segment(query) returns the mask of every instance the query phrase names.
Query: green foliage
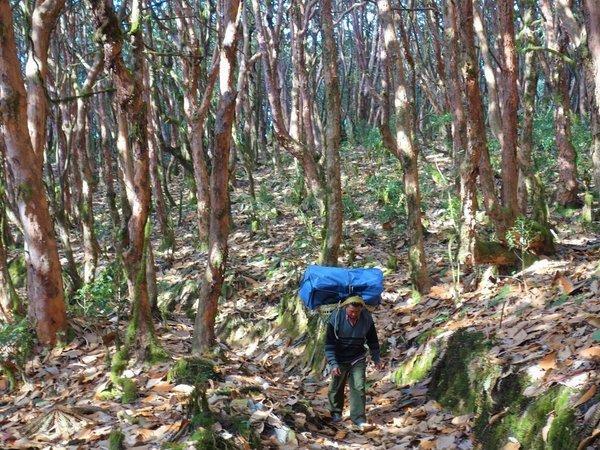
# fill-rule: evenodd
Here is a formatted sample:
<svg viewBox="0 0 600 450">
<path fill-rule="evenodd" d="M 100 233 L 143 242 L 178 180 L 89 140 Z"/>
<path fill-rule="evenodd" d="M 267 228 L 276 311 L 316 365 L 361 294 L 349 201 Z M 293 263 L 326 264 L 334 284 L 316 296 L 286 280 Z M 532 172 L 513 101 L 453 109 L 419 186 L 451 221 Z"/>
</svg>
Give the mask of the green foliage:
<svg viewBox="0 0 600 450">
<path fill-rule="evenodd" d="M 125 404 L 134 402 L 138 397 L 138 391 L 137 386 L 134 380 L 127 378 L 121 378 L 120 382 L 120 386 L 122 390 L 121 399 L 121 403 Z"/>
<path fill-rule="evenodd" d="M 383 141 L 379 129 L 376 127 L 372 127 L 365 123 L 357 125 L 354 130 L 353 135 L 353 140 L 350 144 L 362 146 L 370 150 L 383 151 Z"/>
<path fill-rule="evenodd" d="M 23 318 L 13 323 L 8 323 L 0 324 L 0 360 L 7 360 L 19 365 L 24 363 L 31 353 L 35 340 L 35 333 L 31 324 L 27 318 Z"/>
<path fill-rule="evenodd" d="M 507 243 L 510 248 L 522 251 L 528 249 L 536 234 L 535 231 L 535 223 L 531 220 L 523 216 L 518 216 L 515 221 L 513 226 L 507 232 L 506 237 Z"/>
<path fill-rule="evenodd" d="M 357 204 L 349 194 L 343 194 L 342 199 L 343 206 L 344 210 L 344 217 L 354 220 L 362 218 L 363 216 L 362 212 Z"/>
<path fill-rule="evenodd" d="M 124 442 L 125 436 L 123 432 L 119 429 L 113 429 L 109 435 L 109 450 L 124 450 L 125 448 Z"/>
<path fill-rule="evenodd" d="M 116 262 L 112 262 L 103 269 L 96 277 L 93 281 L 85 285 L 77 291 L 70 306 L 72 314 L 88 317 L 105 317 L 125 306 L 122 302 L 117 302 L 117 295 L 119 287 L 117 284 L 121 278 L 120 276 L 121 266 Z"/>
<path fill-rule="evenodd" d="M 378 219 L 382 224 L 390 221 L 397 221 L 406 216 L 404 203 L 405 197 L 401 178 L 395 178 L 385 174 L 375 174 L 368 177 L 367 182 L 367 189 L 369 194 L 381 207 L 377 212 Z"/>
<path fill-rule="evenodd" d="M 430 133 L 437 133 L 441 132 L 443 128 L 452 123 L 452 113 L 448 112 L 440 114 L 429 114 L 425 120 L 425 126 L 426 130 Z"/>
<path fill-rule="evenodd" d="M 26 279 L 27 271 L 24 255 L 20 253 L 20 255 L 10 262 L 8 266 L 9 274 L 16 290 L 24 287 Z"/>
<path fill-rule="evenodd" d="M 437 346 L 433 345 L 427 345 L 422 353 L 417 354 L 398 368 L 394 374 L 394 381 L 398 386 L 411 385 L 421 381 L 428 376 L 429 373 L 438 354 Z"/>
<path fill-rule="evenodd" d="M 500 290 L 495 297 L 490 300 L 486 305 L 488 308 L 492 308 L 498 305 L 504 301 L 510 293 L 512 288 L 508 285 L 504 285 Z"/>
<path fill-rule="evenodd" d="M 168 372 L 167 376 L 167 380 L 172 383 L 195 385 L 203 384 L 209 380 L 209 379 L 218 380 L 220 376 L 216 365 L 210 360 L 202 358 L 193 357 L 185 359 L 179 359 Z"/>
</svg>

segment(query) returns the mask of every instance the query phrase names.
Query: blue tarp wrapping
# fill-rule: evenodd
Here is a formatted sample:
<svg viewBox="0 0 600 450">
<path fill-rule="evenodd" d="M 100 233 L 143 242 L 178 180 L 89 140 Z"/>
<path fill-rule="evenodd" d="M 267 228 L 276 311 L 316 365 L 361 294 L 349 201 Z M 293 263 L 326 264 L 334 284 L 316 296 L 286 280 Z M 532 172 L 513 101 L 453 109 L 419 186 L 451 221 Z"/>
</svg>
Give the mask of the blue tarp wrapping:
<svg viewBox="0 0 600 450">
<path fill-rule="evenodd" d="M 312 310 L 323 304 L 337 303 L 352 295 L 357 295 L 363 298 L 367 305 L 376 306 L 381 302 L 381 295 L 383 291 L 383 272 L 376 268 L 350 268 L 330 267 L 315 265 L 309 265 L 300 284 L 299 295 L 306 306 Z"/>
</svg>

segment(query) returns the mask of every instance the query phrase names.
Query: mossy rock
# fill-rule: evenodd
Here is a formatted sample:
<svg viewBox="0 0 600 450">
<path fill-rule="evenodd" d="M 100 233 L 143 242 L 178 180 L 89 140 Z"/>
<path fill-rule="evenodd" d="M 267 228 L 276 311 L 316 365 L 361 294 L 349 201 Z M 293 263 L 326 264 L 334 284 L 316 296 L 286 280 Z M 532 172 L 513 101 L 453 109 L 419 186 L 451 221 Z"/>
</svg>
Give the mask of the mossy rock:
<svg viewBox="0 0 600 450">
<path fill-rule="evenodd" d="M 442 344 L 441 339 L 434 339 L 423 345 L 421 349 L 407 361 L 401 364 L 399 368 L 394 373 L 394 381 L 399 387 L 407 385 L 412 385 L 423 380 L 428 376 L 439 353 Z"/>
<path fill-rule="evenodd" d="M 453 333 L 443 344 L 437 346 L 438 357 L 431 364 L 431 370 L 424 374 L 433 350 L 421 354 L 419 359 L 413 362 L 412 368 L 408 370 L 410 361 L 404 365 L 401 381 L 430 376 L 429 394 L 438 402 L 458 415 L 474 414 L 476 418 L 474 429 L 476 438 L 486 450 L 501 449 L 514 437 L 524 449 L 559 449 L 576 448 L 580 438 L 574 411 L 569 402 L 578 393 L 565 387 L 553 387 L 535 399 L 527 397 L 522 393 L 532 382 L 522 373 L 513 373 L 510 366 L 503 366 L 488 352 L 493 343 L 482 334 L 468 329 L 460 329 Z M 545 426 L 547 431 L 545 441 L 542 431 Z M 436 347 L 432 344 L 428 344 L 432 349 Z M 548 420 L 553 415 L 553 421 Z"/>
<path fill-rule="evenodd" d="M 504 393 L 495 404 L 488 404 L 478 419 L 475 426 L 475 433 L 479 441 L 483 443 L 486 448 L 495 449 L 504 447 L 509 441 L 509 437 L 516 438 L 523 448 L 534 450 L 553 450 L 576 449 L 580 440 L 574 408 L 569 407 L 569 403 L 575 392 L 571 389 L 563 386 L 555 386 L 540 396 L 534 399 L 524 398 L 519 390 L 515 390 L 514 394 L 505 395 L 515 387 L 509 385 L 501 389 Z M 490 418 L 499 412 L 505 413 L 501 419 L 492 426 L 488 425 Z M 546 439 L 543 431 L 546 427 Z"/>
</svg>

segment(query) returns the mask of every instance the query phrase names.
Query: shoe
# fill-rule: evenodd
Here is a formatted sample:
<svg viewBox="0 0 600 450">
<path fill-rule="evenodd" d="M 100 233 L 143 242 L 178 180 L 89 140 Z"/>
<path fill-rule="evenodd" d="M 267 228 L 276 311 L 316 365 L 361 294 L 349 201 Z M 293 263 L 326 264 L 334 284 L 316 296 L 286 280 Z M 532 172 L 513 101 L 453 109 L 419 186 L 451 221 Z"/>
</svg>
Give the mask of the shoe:
<svg viewBox="0 0 600 450">
<path fill-rule="evenodd" d="M 356 427 L 358 430 L 363 432 L 368 431 L 375 429 L 375 425 L 368 423 L 366 420 L 362 419 L 357 419 L 359 420 L 353 422 Z"/>
<path fill-rule="evenodd" d="M 336 413 L 332 413 L 331 418 L 331 422 L 334 423 L 338 423 L 342 421 L 342 417 L 341 414 Z"/>
</svg>

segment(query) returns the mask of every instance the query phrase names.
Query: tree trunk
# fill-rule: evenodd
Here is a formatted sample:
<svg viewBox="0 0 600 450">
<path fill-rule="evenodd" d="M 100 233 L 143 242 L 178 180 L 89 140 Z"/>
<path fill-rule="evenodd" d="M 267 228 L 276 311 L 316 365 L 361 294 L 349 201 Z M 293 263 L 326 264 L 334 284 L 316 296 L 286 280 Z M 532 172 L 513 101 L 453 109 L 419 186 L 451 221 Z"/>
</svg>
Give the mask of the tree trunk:
<svg viewBox="0 0 600 450">
<path fill-rule="evenodd" d="M 3 25 L 3 31 L 0 35 L 0 97 L 1 129 L 5 140 L 7 164 L 12 175 L 20 220 L 23 226 L 27 257 L 28 279 L 29 316 L 35 324 L 38 337 L 41 343 L 52 345 L 56 342 L 59 333 L 64 332 L 67 326 L 61 270 L 52 224 L 42 182 L 42 168 L 34 151 L 27 127 L 27 99 L 21 74 L 13 31 L 12 13 L 9 0 L 0 0 L 0 21 Z"/>
<path fill-rule="evenodd" d="M 402 63 L 402 56 L 395 30 L 393 13 L 388 0 L 378 0 L 377 5 L 382 28 L 386 55 L 384 64 L 390 77 L 396 76 L 394 99 L 396 118 L 396 128 L 395 145 L 404 170 L 404 187 L 408 219 L 407 227 L 409 231 L 410 246 L 409 253 L 409 266 L 412 282 L 415 289 L 422 293 L 427 292 L 430 287 L 430 280 L 428 275 L 424 249 L 419 180 L 418 173 L 418 148 L 414 138 L 414 117 L 412 107 L 408 97 L 408 89 Z"/>
<path fill-rule="evenodd" d="M 485 81 L 487 89 L 488 103 L 488 120 L 493 134 L 502 144 L 503 136 L 503 132 L 501 112 L 499 101 L 498 89 L 492 54 L 490 50 L 483 19 L 484 17 L 480 7 L 474 4 L 474 27 L 481 50 L 481 55 L 483 59 L 483 69 Z"/>
<path fill-rule="evenodd" d="M 121 220 L 117 206 L 117 201 L 114 183 L 115 179 L 115 175 L 113 167 L 113 153 L 111 150 L 111 144 L 109 139 L 112 135 L 108 129 L 108 118 L 105 108 L 105 97 L 103 94 L 98 101 L 99 124 L 102 152 L 102 177 L 106 191 L 106 198 L 108 205 L 110 218 L 112 225 L 112 231 L 111 235 L 112 239 L 115 243 L 115 248 L 117 260 L 121 260 L 122 254 L 121 240 L 118 231 L 120 227 Z"/>
<path fill-rule="evenodd" d="M 230 224 L 229 212 L 228 167 L 230 150 L 232 142 L 232 129 L 235 113 L 236 92 L 234 82 L 235 77 L 237 42 L 237 27 L 239 16 L 239 0 L 227 0 L 224 7 L 222 28 L 224 32 L 220 48 L 219 77 L 220 94 L 215 125 L 215 144 L 210 181 L 211 214 L 210 215 L 208 263 L 201 289 L 194 329 L 193 347 L 194 353 L 201 354 L 215 344 L 215 322 L 228 254 L 228 239 Z"/>
<path fill-rule="evenodd" d="M 16 315 L 24 315 L 20 298 L 14 288 L 8 269 L 7 253 L 6 249 L 7 245 L 5 237 L 5 230 L 7 229 L 6 216 L 4 212 L 5 204 L 5 194 L 6 186 L 4 182 L 0 179 L 0 323 L 5 322 L 12 322 Z M 5 150 L 4 139 L 0 135 L 0 171 L 4 170 Z"/>
<path fill-rule="evenodd" d="M 117 113 L 120 121 L 118 145 L 120 153 L 120 161 L 127 198 L 131 211 L 128 223 L 128 242 L 123 257 L 132 309 L 130 326 L 126 341 L 127 346 L 136 348 L 140 358 L 147 356 L 147 351 L 152 351 L 155 340 L 148 290 L 146 265 L 147 249 L 150 228 L 148 222 L 151 194 L 149 179 L 149 164 L 147 122 L 147 112 L 144 104 L 143 83 L 144 65 L 140 0 L 134 0 L 132 7 L 132 50 L 134 66 L 131 73 L 124 64 L 122 53 L 123 40 L 118 20 L 112 8 L 110 0 L 91 0 L 97 33 L 102 37 L 106 66 L 112 75 L 116 90 Z M 124 133 L 128 129 L 128 135 Z"/>
<path fill-rule="evenodd" d="M 561 205 L 567 207 L 580 207 L 582 203 L 578 196 L 579 186 L 577 180 L 576 155 L 575 150 L 571 142 L 570 105 L 568 79 L 568 73 L 565 63 L 560 55 L 566 52 L 568 36 L 564 30 L 559 38 L 559 28 L 558 21 L 551 8 L 549 0 L 541 0 L 540 6 L 544 20 L 546 45 L 551 52 L 546 56 L 549 60 L 549 70 L 550 84 L 553 91 L 555 104 L 554 117 L 555 136 L 558 155 L 558 165 L 559 179 L 557 185 L 557 202 Z"/>
<path fill-rule="evenodd" d="M 536 96 L 536 90 L 538 77 L 536 67 L 536 53 L 532 51 L 525 52 L 523 67 L 523 80 L 522 113 L 523 120 L 518 151 L 519 172 L 518 195 L 518 200 L 519 210 L 522 215 L 526 215 L 529 201 L 529 193 L 533 187 L 533 172 L 532 161 L 533 139 L 534 112 Z M 533 1 L 527 1 L 524 6 L 523 19 L 524 27 L 522 33 L 524 46 L 532 46 L 536 45 L 536 40 L 533 32 L 532 25 L 534 18 L 534 6 Z"/>
<path fill-rule="evenodd" d="M 462 17 L 461 38 L 465 57 L 463 71 L 465 79 L 466 104 L 467 142 L 466 153 L 461 165 L 460 181 L 461 211 L 460 241 L 459 260 L 464 264 L 471 266 L 475 264 L 476 223 L 475 215 L 477 210 L 476 189 L 476 184 L 482 152 L 487 152 L 487 140 L 485 132 L 483 105 L 479 88 L 478 62 L 474 42 L 473 7 L 472 0 L 466 0 L 461 3 L 461 9 L 457 10 L 454 0 L 448 0 L 448 11 L 451 24 L 456 25 L 459 11 Z"/>
<path fill-rule="evenodd" d="M 325 213 L 325 198 L 321 170 L 314 155 L 308 147 L 290 136 L 279 90 L 279 64 L 274 56 L 275 50 L 266 41 L 267 32 L 263 21 L 258 0 L 251 0 L 258 29 L 257 38 L 262 55 L 261 59 L 263 70 L 265 86 L 272 116 L 274 135 L 281 146 L 300 162 L 307 178 L 309 188 L 318 203 L 321 214 Z"/>
<path fill-rule="evenodd" d="M 31 21 L 31 46 L 28 56 L 25 69 L 27 84 L 27 115 L 32 146 L 37 163 L 42 168 L 46 141 L 47 95 L 45 84 L 48 68 L 47 59 L 51 33 L 54 29 L 66 0 L 37 0 L 35 6 Z"/>
<path fill-rule="evenodd" d="M 592 157 L 593 165 L 593 175 L 596 191 L 600 194 L 600 4 L 595 0 L 585 0 L 583 1 L 586 18 L 587 42 L 590 55 L 592 79 L 591 87 L 594 94 L 591 102 L 591 106 L 593 143 Z"/>
<path fill-rule="evenodd" d="M 77 179 L 78 184 L 77 188 L 79 195 L 79 212 L 81 220 L 83 233 L 84 267 L 84 282 L 88 283 L 92 281 L 95 275 L 99 250 L 99 246 L 94 231 L 93 196 L 95 185 L 92 171 L 86 149 L 86 136 L 88 132 L 87 121 L 89 101 L 85 96 L 90 92 L 94 85 L 97 77 L 102 70 L 104 63 L 101 53 L 91 69 L 81 89 L 76 89 L 75 92 L 80 96 L 77 101 L 76 121 L 73 140 L 74 159 L 77 163 L 73 170 L 79 173 Z"/>
<path fill-rule="evenodd" d="M 326 100 L 327 127 L 325 151 L 327 190 L 327 197 L 326 236 L 322 251 L 322 261 L 325 265 L 336 266 L 338 262 L 339 250 L 342 238 L 343 212 L 339 149 L 341 140 L 341 105 L 337 63 L 338 53 L 334 33 L 331 0 L 324 0 L 321 4 L 321 27 L 323 38 L 323 58 Z"/>
<path fill-rule="evenodd" d="M 448 70 L 445 78 L 449 100 L 449 104 L 453 113 L 452 116 L 452 126 L 451 130 L 452 138 L 452 153 L 454 164 L 457 169 L 456 174 L 460 173 L 460 165 L 462 160 L 465 156 L 467 145 L 466 125 L 462 77 L 459 68 L 459 62 L 460 58 L 458 28 L 456 13 L 456 7 L 453 2 L 447 1 L 447 16 L 445 20 L 445 33 L 448 44 Z"/>
<path fill-rule="evenodd" d="M 518 127 L 518 105 L 519 101 L 518 90 L 518 68 L 513 16 L 514 0 L 498 0 L 498 10 L 501 40 L 500 44 L 503 64 L 502 69 L 502 89 L 499 97 L 501 102 L 502 134 L 501 146 L 502 152 L 502 204 L 504 213 L 505 226 L 510 227 L 518 214 L 518 200 L 517 196 L 518 180 L 517 151 Z"/>
</svg>

